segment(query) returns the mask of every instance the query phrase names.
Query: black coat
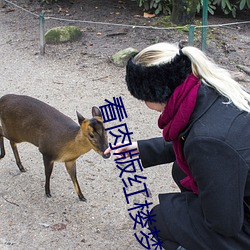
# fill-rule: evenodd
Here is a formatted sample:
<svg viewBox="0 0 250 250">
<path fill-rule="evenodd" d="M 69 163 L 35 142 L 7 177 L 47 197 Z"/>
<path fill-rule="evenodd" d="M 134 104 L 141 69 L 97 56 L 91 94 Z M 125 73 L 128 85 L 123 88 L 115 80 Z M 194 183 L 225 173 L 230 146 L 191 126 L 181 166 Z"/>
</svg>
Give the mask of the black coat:
<svg viewBox="0 0 250 250">
<path fill-rule="evenodd" d="M 250 164 L 250 114 L 240 111 L 232 104 L 224 104 L 227 100 L 211 88 L 201 84 L 198 95 L 196 106 L 191 118 L 190 122 L 185 131 L 179 137 L 183 142 L 183 148 L 185 157 L 192 174 L 198 186 L 199 194 L 196 195 L 191 192 L 163 194 L 158 195 L 163 215 L 178 243 L 184 247 L 191 250 L 201 250 L 205 249 L 216 250 L 230 249 L 234 250 L 243 249 L 250 250 L 250 174 L 249 170 Z M 137 142 L 143 167 L 147 167 L 175 161 L 175 155 L 173 149 L 172 144 L 164 141 L 162 137 L 148 140 L 144 140 Z"/>
</svg>

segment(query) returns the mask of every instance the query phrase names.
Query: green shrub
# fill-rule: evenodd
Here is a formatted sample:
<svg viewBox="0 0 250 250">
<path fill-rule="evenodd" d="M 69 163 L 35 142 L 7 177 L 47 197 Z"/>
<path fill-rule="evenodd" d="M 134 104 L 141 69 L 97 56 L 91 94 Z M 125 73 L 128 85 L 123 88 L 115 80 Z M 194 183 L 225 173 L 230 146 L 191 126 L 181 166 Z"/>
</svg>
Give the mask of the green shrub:
<svg viewBox="0 0 250 250">
<path fill-rule="evenodd" d="M 236 11 L 239 10 L 241 11 L 242 10 L 245 8 L 246 8 L 250 9 L 250 0 L 242 0 L 238 1 L 230 0 L 214 0 L 213 4 L 216 5 L 220 6 L 222 10 L 225 14 L 229 14 L 231 13 L 233 17 L 236 17 Z"/>
<path fill-rule="evenodd" d="M 171 10 L 172 8 L 171 4 L 171 0 L 135 0 L 139 6 L 139 7 L 143 7 L 145 10 L 146 11 L 152 11 L 157 15 L 161 13 L 167 15 L 171 14 Z"/>
<path fill-rule="evenodd" d="M 218 7 L 220 7 L 224 14 L 230 14 L 234 17 L 236 17 L 237 11 L 240 11 L 247 8 L 250 9 L 250 0 L 208 0 L 208 10 L 210 14 L 214 15 L 215 11 Z M 163 13 L 164 14 L 171 14 L 172 4 L 174 0 L 133 0 L 138 2 L 136 3 L 141 7 L 142 7 L 147 11 L 154 11 L 155 14 Z M 197 5 L 197 13 L 200 13 L 202 9 L 203 3 L 204 0 L 199 0 L 198 4 Z M 192 1 L 194 0 L 190 0 L 188 1 Z"/>
<path fill-rule="evenodd" d="M 214 15 L 214 11 L 216 10 L 216 7 L 211 0 L 208 0 L 208 12 L 212 15 Z M 198 3 L 197 7 L 196 10 L 197 8 L 197 13 L 200 13 L 202 11 L 203 5 L 203 0 L 200 0 Z"/>
</svg>

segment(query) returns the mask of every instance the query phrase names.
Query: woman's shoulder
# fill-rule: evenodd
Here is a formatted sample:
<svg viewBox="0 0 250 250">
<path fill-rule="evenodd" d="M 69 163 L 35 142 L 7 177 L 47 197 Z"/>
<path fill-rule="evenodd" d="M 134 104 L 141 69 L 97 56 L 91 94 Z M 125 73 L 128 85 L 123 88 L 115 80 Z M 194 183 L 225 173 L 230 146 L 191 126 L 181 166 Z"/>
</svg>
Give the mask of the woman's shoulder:
<svg viewBox="0 0 250 250">
<path fill-rule="evenodd" d="M 190 125 L 183 134 L 187 137 L 206 137 L 215 138 L 226 142 L 235 143 L 237 145 L 244 142 L 250 145 L 250 130 L 248 129 L 250 125 L 250 113 L 245 112 L 238 109 L 234 104 L 230 103 L 222 96 L 214 90 L 206 86 L 201 86 L 201 90 L 199 94 L 197 102 L 196 109 L 191 119 Z"/>
</svg>

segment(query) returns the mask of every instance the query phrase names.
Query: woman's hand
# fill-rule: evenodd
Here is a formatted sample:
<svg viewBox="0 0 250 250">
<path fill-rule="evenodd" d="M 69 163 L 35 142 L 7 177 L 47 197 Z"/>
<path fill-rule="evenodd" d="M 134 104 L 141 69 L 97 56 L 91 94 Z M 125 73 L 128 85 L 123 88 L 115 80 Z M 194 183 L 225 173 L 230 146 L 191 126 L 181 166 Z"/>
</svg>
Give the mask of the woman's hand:
<svg viewBox="0 0 250 250">
<path fill-rule="evenodd" d="M 124 143 L 119 143 L 111 147 L 114 148 L 119 147 L 118 149 L 114 149 L 114 151 L 113 155 L 115 155 L 115 158 L 120 159 L 118 158 L 122 158 L 124 159 L 130 156 L 137 155 L 138 157 L 139 153 L 138 146 L 137 142 L 132 142 L 132 144 L 122 147 L 120 147 L 120 146 L 128 144 L 129 143 L 125 141 Z M 111 152 L 113 150 L 110 147 L 105 150 L 104 154 L 107 154 Z"/>
</svg>

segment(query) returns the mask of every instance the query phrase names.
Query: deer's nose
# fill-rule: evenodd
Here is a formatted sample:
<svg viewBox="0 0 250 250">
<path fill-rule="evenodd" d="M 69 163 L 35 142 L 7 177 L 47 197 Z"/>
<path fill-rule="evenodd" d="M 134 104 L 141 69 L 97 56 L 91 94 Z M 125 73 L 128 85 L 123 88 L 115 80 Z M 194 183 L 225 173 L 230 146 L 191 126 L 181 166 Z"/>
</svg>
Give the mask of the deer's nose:
<svg viewBox="0 0 250 250">
<path fill-rule="evenodd" d="M 103 154 L 103 156 L 102 154 L 103 158 L 108 159 L 111 155 L 109 152 L 108 154 Z"/>
</svg>

